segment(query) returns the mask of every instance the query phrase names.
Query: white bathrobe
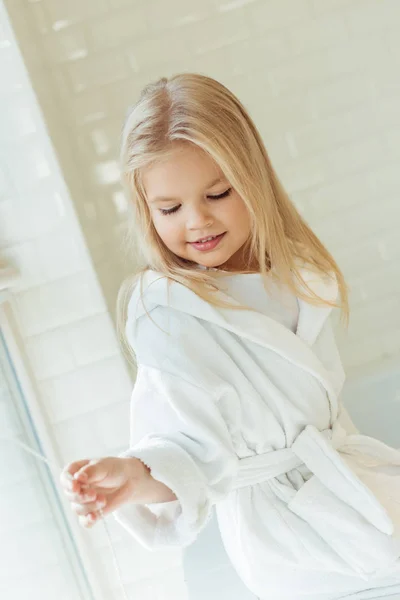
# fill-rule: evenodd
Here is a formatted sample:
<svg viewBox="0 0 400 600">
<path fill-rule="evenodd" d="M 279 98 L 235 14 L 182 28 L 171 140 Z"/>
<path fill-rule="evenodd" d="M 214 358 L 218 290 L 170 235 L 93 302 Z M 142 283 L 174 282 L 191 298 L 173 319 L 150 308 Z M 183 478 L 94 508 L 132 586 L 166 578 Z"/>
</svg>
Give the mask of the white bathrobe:
<svg viewBox="0 0 400 600">
<path fill-rule="evenodd" d="M 400 590 L 400 452 L 357 432 L 339 398 L 345 377 L 329 320 L 330 306 L 316 307 L 299 298 L 299 318 L 296 334 L 260 312 L 214 307 L 180 284 L 167 282 L 159 273 L 146 272 L 142 292 L 138 285 L 130 300 L 126 332 L 137 357 L 138 371 L 131 402 L 131 445 L 124 455 L 140 458 L 151 470 L 153 477 L 172 489 L 178 500 L 160 505 L 125 505 L 114 514 L 119 522 L 150 550 L 191 544 L 206 522 L 215 503 L 224 546 L 239 575 L 254 594 L 264 600 L 330 600 L 340 598 L 378 598 Z M 335 301 L 338 292 L 336 280 L 317 276 L 304 268 L 301 275 L 320 296 Z"/>
</svg>

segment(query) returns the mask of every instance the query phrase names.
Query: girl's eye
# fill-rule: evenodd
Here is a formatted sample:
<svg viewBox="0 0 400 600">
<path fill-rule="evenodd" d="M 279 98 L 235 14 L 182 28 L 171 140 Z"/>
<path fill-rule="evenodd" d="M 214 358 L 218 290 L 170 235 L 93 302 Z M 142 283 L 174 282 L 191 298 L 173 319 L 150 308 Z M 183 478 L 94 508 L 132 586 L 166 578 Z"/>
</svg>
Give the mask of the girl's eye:
<svg viewBox="0 0 400 600">
<path fill-rule="evenodd" d="M 228 188 L 226 191 L 218 195 L 214 196 L 208 196 L 209 199 L 215 199 L 215 200 L 223 198 L 227 196 L 231 193 L 232 189 L 233 188 Z"/>
<path fill-rule="evenodd" d="M 169 209 L 160 209 L 160 212 L 164 215 L 168 215 L 176 212 L 180 207 L 180 205 L 178 205 Z"/>
<path fill-rule="evenodd" d="M 231 192 L 233 188 L 228 188 L 226 191 L 218 195 L 212 196 L 208 196 L 208 198 L 212 200 L 216 200 L 221 199 L 228 196 Z M 169 215 L 174 213 L 178 211 L 180 207 L 180 205 L 175 206 L 169 209 L 160 209 L 161 214 L 165 215 Z"/>
</svg>

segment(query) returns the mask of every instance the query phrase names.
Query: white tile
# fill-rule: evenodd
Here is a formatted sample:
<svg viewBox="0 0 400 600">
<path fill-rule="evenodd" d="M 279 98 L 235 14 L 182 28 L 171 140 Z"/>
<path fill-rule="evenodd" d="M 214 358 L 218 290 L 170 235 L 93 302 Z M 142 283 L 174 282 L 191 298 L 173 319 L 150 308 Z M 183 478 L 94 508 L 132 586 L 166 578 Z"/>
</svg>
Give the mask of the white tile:
<svg viewBox="0 0 400 600">
<path fill-rule="evenodd" d="M 376 130 L 376 126 L 370 123 L 370 107 L 367 105 L 360 105 L 349 110 L 335 114 L 323 120 L 319 120 L 313 123 L 294 130 L 291 133 L 297 148 L 300 155 L 305 155 L 322 151 L 347 143 L 354 141 L 363 136 L 367 130 L 370 135 Z"/>
<path fill-rule="evenodd" d="M 24 530 L 14 531 L 12 535 L 7 536 L 7 560 L 1 561 L 2 567 L 0 565 L 0 576 L 16 576 L 21 574 L 21 564 L 24 565 L 23 573 L 27 575 L 35 573 L 36 569 L 46 565 L 49 569 L 58 564 L 61 557 L 60 536 L 54 524 L 50 522 L 49 524 L 41 523 L 37 525 L 28 527 Z M 29 565 L 29 572 L 27 566 L 27 565 Z"/>
<path fill-rule="evenodd" d="M 316 87 L 311 90 L 309 94 L 309 99 L 312 104 L 313 114 L 318 118 L 322 119 L 330 115 L 343 111 L 352 106 L 362 106 L 367 102 L 374 99 L 375 93 L 374 80 L 367 74 L 361 74 L 342 77 L 326 83 L 322 86 Z"/>
<path fill-rule="evenodd" d="M 108 449 L 99 435 L 97 426 L 98 414 L 99 409 L 84 414 L 80 414 L 58 423 L 54 423 L 52 427 L 63 465 L 89 457 L 93 458 L 102 456 L 108 454 Z"/>
<path fill-rule="evenodd" d="M 384 355 L 383 343 L 376 339 L 374 345 L 366 344 L 361 340 L 353 344 L 347 343 L 341 348 L 342 360 L 348 369 L 356 367 L 364 364 L 382 359 Z"/>
<path fill-rule="evenodd" d="M 34 189 L 26 190 L 26 182 L 22 183 L 22 177 L 17 181 L 14 177 L 15 187 L 22 187 L 19 191 L 20 197 L 13 199 L 12 205 L 6 209 L 5 202 L 0 204 L 0 220 L 5 231 L 2 241 L 5 245 L 29 240 L 49 232 L 68 219 L 65 206 L 66 199 L 58 189 L 53 187 L 55 182 L 50 178 L 44 179 Z M 29 202 L 23 203 L 21 198 L 28 197 Z"/>
<path fill-rule="evenodd" d="M 284 98 L 288 94 L 297 93 L 304 90 L 309 89 L 313 86 L 329 81 L 330 77 L 327 67 L 327 62 L 322 52 L 315 55 L 300 56 L 270 69 L 266 75 L 268 80 L 275 91 L 276 95 L 280 95 Z"/>
<path fill-rule="evenodd" d="M 47 282 L 74 274 L 90 268 L 90 261 L 87 248 L 85 247 L 82 239 L 74 239 L 71 235 L 70 227 L 65 224 L 55 229 L 49 234 L 36 239 L 34 243 L 34 251 L 38 261 L 41 266 L 44 277 Z"/>
<path fill-rule="evenodd" d="M 112 50 L 108 50 L 97 56 L 89 56 L 67 64 L 65 68 L 70 79 L 72 92 L 78 94 L 93 87 L 110 84 L 120 79 L 128 78 L 130 73 L 127 59 L 122 52 Z"/>
<path fill-rule="evenodd" d="M 346 20 L 350 31 L 353 36 L 363 34 L 367 34 L 371 31 L 377 31 L 377 29 L 386 29 L 392 27 L 396 27 L 399 21 L 400 16 L 399 3 L 392 0 L 387 0 L 383 3 L 376 0 L 365 0 L 349 7 L 343 12 L 343 16 Z"/>
<path fill-rule="evenodd" d="M 145 7 L 133 4 L 124 10 L 122 10 L 105 13 L 103 17 L 91 20 L 87 22 L 88 42 L 91 52 L 96 52 L 108 48 L 116 47 L 133 42 L 147 33 L 148 29 L 147 22 L 145 18 Z"/>
<path fill-rule="evenodd" d="M 325 0 L 322 2 L 319 0 L 311 0 L 312 6 L 316 14 L 332 11 L 336 9 L 341 9 L 341 8 L 349 5 L 349 0 Z M 359 0 L 351 0 L 353 4 Z"/>
<path fill-rule="evenodd" d="M 281 134 L 283 131 L 290 132 L 294 129 L 315 121 L 315 112 L 308 96 L 304 93 L 296 93 L 275 97 L 271 97 L 271 90 L 268 95 L 264 94 L 255 97 L 259 109 L 257 113 L 258 121 L 261 125 L 265 139 L 267 149 L 269 149 L 269 140 L 270 136 Z M 265 119 L 265 112 L 272 116 L 270 119 Z"/>
<path fill-rule="evenodd" d="M 22 430 L 20 419 L 18 417 L 10 391 L 5 386 L 4 390 L 2 386 L 0 388 L 0 440 L 2 436 L 8 437 L 20 434 Z M 0 381 L 3 377 L 3 373 L 0 370 Z"/>
<path fill-rule="evenodd" d="M 165 33 L 154 34 L 150 37 L 145 37 L 138 40 L 126 49 L 126 54 L 130 63 L 132 71 L 138 70 L 144 72 L 166 64 L 170 61 L 179 60 L 184 54 L 189 52 L 186 41 L 183 37 L 174 35 L 169 32 Z M 154 78 L 148 77 L 149 81 Z"/>
<path fill-rule="evenodd" d="M 4 532 L 24 526 L 32 525 L 46 520 L 46 517 L 49 513 L 49 504 L 44 495 L 40 485 L 38 485 L 36 478 L 32 478 L 32 473 L 29 478 L 21 481 L 9 486 L 6 493 L 0 494 L 0 506 L 2 514 L 7 514 L 7 520 L 0 521 L 0 528 L 3 537 Z"/>
<path fill-rule="evenodd" d="M 16 267 L 21 276 L 13 289 L 18 292 L 29 289 L 72 274 L 80 272 L 85 268 L 90 269 L 89 254 L 82 241 L 71 236 L 71 224 L 63 220 L 62 224 L 57 224 L 51 231 L 40 237 L 24 242 L 14 244 L 4 251 L 3 256 L 10 260 Z"/>
<path fill-rule="evenodd" d="M 11 179 L 5 164 L 2 164 L 0 168 L 0 202 L 4 201 L 15 195 L 15 191 L 12 186 Z"/>
<path fill-rule="evenodd" d="M 108 313 L 103 313 L 79 321 L 70 325 L 63 329 L 63 333 L 72 352 L 77 366 L 80 366 L 118 354 L 120 350 L 120 347 L 114 327 Z"/>
<path fill-rule="evenodd" d="M 30 144 L 28 136 L 35 134 L 37 130 L 37 126 L 35 122 L 35 116 L 27 99 L 20 96 L 16 96 L 12 103 L 7 103 L 2 128 L 3 144 L 5 139 L 14 145 L 18 139 L 24 139 L 26 143 Z"/>
<path fill-rule="evenodd" d="M 0 431 L 0 436 L 5 436 L 9 439 L 0 439 L 0 449 L 2 457 L 7 456 L 7 460 L 0 460 L 0 477 L 2 494 L 6 494 L 10 488 L 17 484 L 29 483 L 29 479 L 32 473 L 32 469 L 35 468 L 34 461 L 36 459 L 30 457 L 26 452 L 12 441 L 13 439 L 20 440 L 24 439 L 25 435 L 21 430 L 16 428 L 11 430 Z M 4 412 L 1 408 L 0 416 L 5 417 Z"/>
<path fill-rule="evenodd" d="M 70 112 L 73 117 L 73 125 L 76 127 L 77 131 L 76 135 L 81 132 L 80 127 L 88 123 L 100 122 L 104 122 L 108 115 L 108 106 L 106 93 L 99 95 L 95 89 L 90 88 L 87 90 L 82 92 L 78 95 L 70 97 L 69 108 Z"/>
<path fill-rule="evenodd" d="M 380 99 L 376 106 L 376 112 L 374 113 L 374 117 L 378 125 L 385 131 L 392 128 L 393 126 L 398 127 L 400 124 L 400 118 L 399 111 L 396 107 L 398 108 L 400 101 L 400 88 L 397 86 L 396 92 Z M 392 78 L 392 82 L 396 82 L 399 83 L 398 78 Z"/>
<path fill-rule="evenodd" d="M 131 390 L 131 382 L 126 370 L 125 365 L 120 357 L 111 358 L 83 367 L 76 371 L 41 383 L 40 388 L 44 409 L 47 413 L 52 423 L 55 423 L 87 413 L 99 408 L 125 401 L 130 398 Z"/>
<path fill-rule="evenodd" d="M 364 239 L 358 242 L 354 241 L 352 245 L 344 244 L 338 242 L 336 246 L 335 258 L 351 284 L 353 278 L 359 277 L 361 273 L 367 273 L 369 269 L 379 269 L 384 265 L 384 261 L 374 240 L 368 239 Z"/>
<path fill-rule="evenodd" d="M 329 60 L 329 71 L 332 78 L 339 75 L 347 73 L 368 73 L 374 76 L 384 68 L 388 59 L 388 49 L 383 32 L 377 30 L 371 32 L 366 35 L 359 38 L 352 35 L 350 43 L 330 49 L 327 53 L 327 57 Z"/>
<path fill-rule="evenodd" d="M 104 301 L 101 294 L 98 283 L 90 271 L 83 272 L 63 279 L 40 286 L 18 294 L 15 299 L 15 309 L 18 320 L 23 328 L 25 336 L 32 336 L 59 327 L 104 311 Z"/>
<path fill-rule="evenodd" d="M 36 378 L 40 380 L 58 376 L 59 375 L 73 370 L 76 366 L 71 348 L 67 341 L 64 333 L 57 329 L 38 335 L 26 339 L 26 348 L 31 366 L 34 370 Z"/>
<path fill-rule="evenodd" d="M 326 217 L 332 213 L 340 211 L 345 216 L 347 210 L 351 210 L 353 206 L 376 198 L 376 193 L 372 185 L 368 180 L 363 171 L 349 176 L 338 181 L 331 181 L 310 190 L 308 195 L 310 203 L 314 211 L 322 218 Z M 336 152 L 340 152 L 339 148 Z"/>
<path fill-rule="evenodd" d="M 251 30 L 248 24 L 248 20 L 239 11 L 222 14 L 215 13 L 212 18 L 205 21 L 201 20 L 197 22 L 190 22 L 182 29 L 182 33 L 180 37 L 186 47 L 186 53 L 193 54 L 202 54 L 223 46 L 227 46 L 251 38 Z M 175 50 L 175 41 L 171 40 L 172 46 L 174 53 L 178 50 L 178 46 Z M 169 37 L 172 37 L 170 33 Z"/>
<path fill-rule="evenodd" d="M 390 229 L 390 223 L 398 221 L 398 203 L 397 198 L 385 197 L 377 204 L 376 200 L 368 203 L 361 203 L 348 210 L 344 220 L 339 211 L 330 215 L 329 219 L 325 219 L 319 226 L 319 230 L 324 237 L 325 241 L 334 239 L 341 240 L 344 246 L 351 246 L 353 241 L 361 240 L 366 238 L 370 238 L 378 233 L 384 234 L 385 231 Z"/>
<path fill-rule="evenodd" d="M 284 184 L 287 191 L 291 194 L 295 192 L 322 185 L 325 181 L 326 177 L 323 162 L 319 156 L 307 158 L 300 157 L 284 165 L 280 169 L 280 176 Z"/>
<path fill-rule="evenodd" d="M 34 250 L 35 248 L 35 242 L 30 240 L 25 242 L 15 243 L 2 250 L 2 258 L 9 264 L 13 264 L 20 274 L 20 277 L 12 289 L 17 292 L 39 285 L 45 282 L 45 278 L 42 267 L 38 260 Z"/>
<path fill-rule="evenodd" d="M 337 180 L 355 173 L 361 173 L 374 168 L 381 166 L 388 161 L 388 154 L 380 137 L 375 136 L 359 139 L 351 143 L 337 147 L 325 153 L 318 153 L 324 166 L 324 170 L 327 180 Z"/>
<path fill-rule="evenodd" d="M 382 343 L 383 350 L 383 354 L 385 358 L 398 355 L 400 343 L 399 344 L 400 336 L 400 325 L 398 322 L 397 325 L 384 332 Z"/>
<path fill-rule="evenodd" d="M 48 35 L 42 37 L 42 44 L 43 50 L 48 58 L 49 62 L 54 65 L 65 62 L 78 60 L 87 56 L 89 51 L 83 26 L 72 26 L 56 31 L 52 30 Z"/>
<path fill-rule="evenodd" d="M 67 6 L 60 0 L 51 0 L 46 3 L 46 16 L 48 20 L 48 25 L 49 29 L 53 29 L 54 24 L 62 22 L 70 23 L 78 22 L 84 18 L 84 13 L 78 0 L 71 0 Z"/>
<path fill-rule="evenodd" d="M 265 2 L 250 4 L 247 9 L 251 22 L 251 24 L 255 32 L 260 33 L 267 32 L 272 29 L 291 26 L 295 27 L 299 21 L 304 21 L 311 17 L 311 8 L 309 2 L 304 0 L 298 0 L 294 3 L 290 0 L 271 0 L 267 3 Z"/>
<path fill-rule="evenodd" d="M 314 20 L 309 19 L 305 22 L 297 23 L 290 29 L 289 36 L 290 43 L 295 53 L 317 51 L 318 49 L 348 43 L 349 36 L 345 21 L 340 14 L 331 14 L 327 16 L 322 16 Z"/>
<path fill-rule="evenodd" d="M 120 403 L 107 405 L 103 408 L 97 407 L 92 411 L 55 423 L 53 427 L 58 447 L 63 458 L 63 463 L 79 460 L 86 456 L 94 457 L 99 456 L 116 455 L 128 448 L 129 444 L 129 419 L 130 413 L 129 400 Z M 115 450 L 119 447 L 119 451 Z"/>
<path fill-rule="evenodd" d="M 154 19 L 154 6 L 150 3 L 145 3 L 146 15 L 150 33 L 179 27 L 182 31 L 189 23 L 200 22 L 206 18 L 215 18 L 215 3 L 211 0 L 205 0 L 199 3 L 194 0 L 175 0 L 171 3 L 157 2 L 157 19 Z"/>
<path fill-rule="evenodd" d="M 3 80 L 7 82 L 7 87 L 3 86 L 0 95 L 12 102 L 12 99 L 15 93 L 26 89 L 26 81 L 20 70 L 15 68 L 15 57 L 12 46 L 1 48 L 0 57 L 0 68 Z"/>
<path fill-rule="evenodd" d="M 384 137 L 386 144 L 389 149 L 391 156 L 393 160 L 400 160 L 400 127 L 391 127 L 388 131 L 384 133 Z"/>
</svg>

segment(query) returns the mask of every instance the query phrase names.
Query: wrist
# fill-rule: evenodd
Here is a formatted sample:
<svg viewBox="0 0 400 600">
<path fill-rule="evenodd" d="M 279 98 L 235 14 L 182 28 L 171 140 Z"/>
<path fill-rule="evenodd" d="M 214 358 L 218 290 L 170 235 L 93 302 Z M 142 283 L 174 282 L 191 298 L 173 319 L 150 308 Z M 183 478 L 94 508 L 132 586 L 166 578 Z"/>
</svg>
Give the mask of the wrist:
<svg viewBox="0 0 400 600">
<path fill-rule="evenodd" d="M 125 457 L 121 460 L 124 460 L 126 465 L 127 475 L 128 501 L 131 502 L 141 504 L 141 498 L 145 495 L 146 485 L 151 477 L 150 470 L 142 461 L 134 457 Z"/>
<path fill-rule="evenodd" d="M 123 460 L 127 460 L 129 483 L 129 501 L 136 504 L 148 504 L 169 502 L 176 500 L 175 494 L 166 485 L 152 477 L 150 468 L 145 465 L 141 460 L 134 457 L 127 457 Z"/>
</svg>

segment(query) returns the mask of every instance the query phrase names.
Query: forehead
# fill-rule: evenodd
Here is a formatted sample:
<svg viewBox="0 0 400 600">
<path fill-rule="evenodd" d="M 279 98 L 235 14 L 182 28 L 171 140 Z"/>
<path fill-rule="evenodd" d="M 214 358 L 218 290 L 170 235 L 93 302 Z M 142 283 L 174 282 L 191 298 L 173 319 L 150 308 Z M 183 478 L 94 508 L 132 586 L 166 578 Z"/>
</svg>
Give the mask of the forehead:
<svg viewBox="0 0 400 600">
<path fill-rule="evenodd" d="M 225 179 L 222 171 L 215 161 L 204 151 L 192 145 L 185 145 L 176 148 L 163 159 L 144 169 L 142 175 L 142 179 L 147 197 L 162 196 L 178 196 L 204 188 L 218 178 Z"/>
</svg>

